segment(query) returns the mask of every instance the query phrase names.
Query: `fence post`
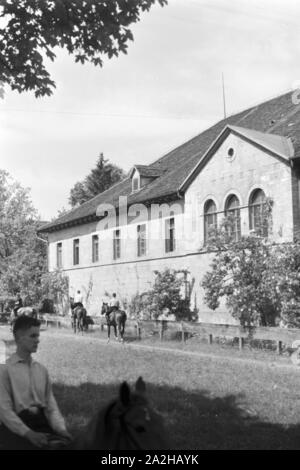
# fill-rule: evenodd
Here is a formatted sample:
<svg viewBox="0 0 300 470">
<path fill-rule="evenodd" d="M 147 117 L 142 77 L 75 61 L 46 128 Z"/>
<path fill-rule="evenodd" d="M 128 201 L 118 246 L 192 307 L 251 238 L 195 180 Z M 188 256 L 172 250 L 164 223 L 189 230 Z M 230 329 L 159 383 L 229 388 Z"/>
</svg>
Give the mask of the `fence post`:
<svg viewBox="0 0 300 470">
<path fill-rule="evenodd" d="M 164 321 L 162 321 L 164 320 L 160 321 L 160 326 L 159 331 L 160 339 L 162 342 L 163 338 L 163 334 L 164 324 L 163 325 Z"/>
<path fill-rule="evenodd" d="M 278 341 L 277 344 L 277 353 L 280 355 L 282 352 L 282 341 Z"/>
<path fill-rule="evenodd" d="M 210 345 L 213 343 L 213 335 L 211 334 L 209 334 L 208 341 Z"/>
<path fill-rule="evenodd" d="M 244 338 L 243 337 L 239 337 L 239 350 L 242 350 L 244 345 Z"/>
<path fill-rule="evenodd" d="M 139 321 L 136 321 L 136 335 L 139 340 L 141 339 L 141 329 Z"/>
</svg>

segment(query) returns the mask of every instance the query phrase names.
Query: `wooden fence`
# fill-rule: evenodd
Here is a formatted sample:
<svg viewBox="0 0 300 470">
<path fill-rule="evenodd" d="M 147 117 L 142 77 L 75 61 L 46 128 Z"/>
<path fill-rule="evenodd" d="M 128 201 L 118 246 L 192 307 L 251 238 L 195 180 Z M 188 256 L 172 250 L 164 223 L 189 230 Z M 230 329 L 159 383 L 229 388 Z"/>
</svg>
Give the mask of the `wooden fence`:
<svg viewBox="0 0 300 470">
<path fill-rule="evenodd" d="M 245 340 L 267 340 L 276 342 L 278 354 L 281 353 L 283 343 L 290 348 L 296 340 L 300 340 L 300 329 L 289 329 L 277 327 L 245 327 L 234 325 L 204 323 L 164 321 L 144 320 L 141 321 L 129 320 L 126 323 L 126 332 L 140 338 L 154 334 L 158 334 L 161 340 L 177 333 L 183 342 L 190 336 L 202 337 L 206 338 L 211 345 L 215 337 L 237 338 L 239 343 L 239 349 L 243 348 Z M 71 322 L 70 317 L 65 317 L 48 314 L 49 315 L 42 315 L 47 327 L 49 323 L 53 323 L 57 326 L 70 326 Z M 94 323 L 94 327 L 99 327 L 103 330 L 107 320 L 103 317 L 92 317 Z"/>
<path fill-rule="evenodd" d="M 188 335 L 206 337 L 211 345 L 214 337 L 238 338 L 239 344 L 239 349 L 243 348 L 245 340 L 267 340 L 277 342 L 277 350 L 280 355 L 282 349 L 282 345 L 291 346 L 296 340 L 300 340 L 300 329 L 288 329 L 276 327 L 244 327 L 236 325 L 215 324 L 205 323 L 179 322 L 157 321 L 141 321 L 136 322 L 137 336 L 141 337 L 151 330 L 159 334 L 162 341 L 168 333 L 179 333 L 183 342 Z"/>
</svg>

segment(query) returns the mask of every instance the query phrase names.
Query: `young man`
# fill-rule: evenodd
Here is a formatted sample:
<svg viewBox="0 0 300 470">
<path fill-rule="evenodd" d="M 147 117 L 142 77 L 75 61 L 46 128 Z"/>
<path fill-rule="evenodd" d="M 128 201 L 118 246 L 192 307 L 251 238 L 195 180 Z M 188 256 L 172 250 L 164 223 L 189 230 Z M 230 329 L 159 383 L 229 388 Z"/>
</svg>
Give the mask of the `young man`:
<svg viewBox="0 0 300 470">
<path fill-rule="evenodd" d="M 40 333 L 40 322 L 34 318 L 21 315 L 14 324 L 13 332 L 17 347 L 16 353 L 11 356 L 4 365 L 0 365 L 0 424 L 0 449 L 40 450 L 63 446 L 70 443 L 71 437 L 67 431 L 64 419 L 60 412 L 53 394 L 52 387 L 47 370 L 44 366 L 32 359 L 31 355 L 37 351 Z"/>
</svg>

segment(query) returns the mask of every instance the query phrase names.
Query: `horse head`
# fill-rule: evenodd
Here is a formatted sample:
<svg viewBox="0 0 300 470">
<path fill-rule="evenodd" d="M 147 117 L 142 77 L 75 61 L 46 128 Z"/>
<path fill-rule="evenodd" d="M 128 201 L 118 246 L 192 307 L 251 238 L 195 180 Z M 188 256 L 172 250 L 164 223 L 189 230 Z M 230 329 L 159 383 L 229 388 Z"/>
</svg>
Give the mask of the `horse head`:
<svg viewBox="0 0 300 470">
<path fill-rule="evenodd" d="M 107 313 L 108 311 L 108 303 L 103 302 L 102 304 L 101 311 L 101 315 L 103 315 Z"/>
<path fill-rule="evenodd" d="M 167 449 L 164 428 L 162 418 L 150 407 L 146 394 L 146 384 L 140 376 L 135 385 L 135 390 L 133 393 L 127 383 L 123 381 L 119 391 L 119 398 L 111 403 L 104 409 L 98 412 L 89 424 L 82 438 L 78 440 L 77 448 L 83 450 L 142 450 Z"/>
</svg>

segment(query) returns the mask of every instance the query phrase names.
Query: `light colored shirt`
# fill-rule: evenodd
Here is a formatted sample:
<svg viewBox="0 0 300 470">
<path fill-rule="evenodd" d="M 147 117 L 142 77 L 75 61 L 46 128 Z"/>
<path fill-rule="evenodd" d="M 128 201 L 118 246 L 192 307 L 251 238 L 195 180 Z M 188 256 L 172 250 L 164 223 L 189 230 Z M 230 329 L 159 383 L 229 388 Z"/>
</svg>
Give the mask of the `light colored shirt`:
<svg viewBox="0 0 300 470">
<path fill-rule="evenodd" d="M 111 307 L 115 307 L 119 308 L 120 304 L 118 299 L 116 298 L 112 298 L 110 301 L 110 305 Z"/>
<path fill-rule="evenodd" d="M 46 368 L 36 361 L 31 359 L 29 363 L 22 359 L 15 353 L 7 360 L 6 364 L 0 365 L 0 421 L 14 433 L 23 436 L 30 430 L 17 415 L 23 410 L 35 406 L 42 407 L 52 429 L 59 434 L 66 431 L 66 427 L 64 419 L 60 412 L 53 393 L 50 379 Z"/>
<path fill-rule="evenodd" d="M 83 295 L 80 293 L 78 293 L 80 294 L 76 293 L 74 298 L 74 302 L 77 303 L 83 303 Z"/>
</svg>

